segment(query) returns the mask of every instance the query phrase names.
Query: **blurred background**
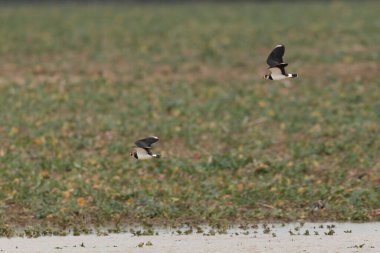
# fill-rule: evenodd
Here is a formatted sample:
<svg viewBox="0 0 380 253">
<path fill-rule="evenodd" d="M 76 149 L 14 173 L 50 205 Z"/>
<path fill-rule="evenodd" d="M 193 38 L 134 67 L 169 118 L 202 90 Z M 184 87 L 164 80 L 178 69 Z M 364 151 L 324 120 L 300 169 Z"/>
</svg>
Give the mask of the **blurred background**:
<svg viewBox="0 0 380 253">
<path fill-rule="evenodd" d="M 240 2 L 216 1 L 207 3 L 182 1 L 136 1 L 132 2 L 66 1 L 32 4 L 37 1 L 3 1 L 0 8 L 0 223 L 4 235 L 14 233 L 14 227 L 30 225 L 41 229 L 51 225 L 62 227 L 129 223 L 134 222 L 205 222 L 223 224 L 239 221 L 315 219 L 346 220 L 379 220 L 380 166 L 379 160 L 380 86 L 379 78 L 380 6 L 376 1 L 270 1 Z M 267 71 L 266 58 L 274 46 L 281 43 L 286 46 L 285 61 L 290 63 L 286 70 L 299 74 L 299 78 L 280 82 L 272 82 L 262 78 Z M 154 148 L 164 156 L 161 160 L 135 161 L 128 156 L 134 141 L 150 135 L 161 137 Z M 320 200 L 326 202 L 326 208 L 316 213 L 311 206 Z"/>
</svg>

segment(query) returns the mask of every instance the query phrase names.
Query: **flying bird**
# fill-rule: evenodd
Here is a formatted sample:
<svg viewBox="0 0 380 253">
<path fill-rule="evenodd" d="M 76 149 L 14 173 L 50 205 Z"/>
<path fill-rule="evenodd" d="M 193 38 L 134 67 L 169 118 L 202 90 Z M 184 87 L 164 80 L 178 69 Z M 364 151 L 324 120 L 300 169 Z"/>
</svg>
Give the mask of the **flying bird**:
<svg viewBox="0 0 380 253">
<path fill-rule="evenodd" d="M 283 57 L 285 50 L 285 46 L 280 44 L 275 47 L 270 54 L 267 59 L 267 64 L 269 65 L 269 69 L 271 73 L 270 75 L 265 75 L 264 77 L 265 79 L 274 80 L 280 80 L 288 78 L 294 78 L 298 76 L 297 74 L 287 74 L 285 70 L 285 68 L 288 64 L 283 62 Z"/>
<path fill-rule="evenodd" d="M 133 152 L 130 153 L 131 156 L 135 158 L 140 160 L 144 160 L 154 158 L 160 158 L 160 154 L 156 154 L 152 152 L 152 144 L 156 143 L 159 139 L 160 138 L 153 136 L 151 136 L 146 138 L 138 140 L 135 143 L 136 147 L 135 145 Z"/>
</svg>

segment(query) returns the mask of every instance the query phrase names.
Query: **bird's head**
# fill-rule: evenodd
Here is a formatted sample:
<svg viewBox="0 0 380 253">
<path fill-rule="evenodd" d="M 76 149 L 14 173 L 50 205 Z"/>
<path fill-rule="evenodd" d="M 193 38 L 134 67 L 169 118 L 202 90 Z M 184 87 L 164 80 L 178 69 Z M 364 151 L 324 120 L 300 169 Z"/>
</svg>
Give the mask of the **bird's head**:
<svg viewBox="0 0 380 253">
<path fill-rule="evenodd" d="M 136 158 L 137 160 L 137 153 L 135 150 L 134 152 L 130 152 L 130 156 Z"/>
<path fill-rule="evenodd" d="M 264 75 L 263 79 L 264 78 L 265 79 L 271 79 L 270 76 L 271 75 L 266 75 L 268 74 Z"/>
</svg>

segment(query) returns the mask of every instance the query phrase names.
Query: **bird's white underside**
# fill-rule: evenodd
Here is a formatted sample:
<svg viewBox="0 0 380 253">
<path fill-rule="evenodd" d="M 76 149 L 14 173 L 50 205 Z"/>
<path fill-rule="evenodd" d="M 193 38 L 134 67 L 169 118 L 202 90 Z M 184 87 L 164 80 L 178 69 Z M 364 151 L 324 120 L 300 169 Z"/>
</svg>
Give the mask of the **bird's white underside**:
<svg viewBox="0 0 380 253">
<path fill-rule="evenodd" d="M 289 77 L 287 76 L 282 74 L 281 70 L 278 68 L 275 67 L 273 68 L 268 69 L 271 71 L 271 76 L 273 80 L 281 80 Z"/>
<path fill-rule="evenodd" d="M 280 80 L 285 79 L 290 77 L 280 74 L 282 75 L 279 75 L 275 74 L 277 75 L 272 74 L 271 76 L 273 80 Z"/>
<path fill-rule="evenodd" d="M 145 150 L 140 148 L 136 148 L 136 152 L 137 152 L 138 159 L 143 160 L 147 159 L 151 159 L 152 157 L 152 156 L 148 154 Z"/>
<path fill-rule="evenodd" d="M 139 155 L 138 153 L 138 159 L 141 160 L 145 160 L 153 158 L 152 156 L 144 154 L 145 155 Z"/>
</svg>

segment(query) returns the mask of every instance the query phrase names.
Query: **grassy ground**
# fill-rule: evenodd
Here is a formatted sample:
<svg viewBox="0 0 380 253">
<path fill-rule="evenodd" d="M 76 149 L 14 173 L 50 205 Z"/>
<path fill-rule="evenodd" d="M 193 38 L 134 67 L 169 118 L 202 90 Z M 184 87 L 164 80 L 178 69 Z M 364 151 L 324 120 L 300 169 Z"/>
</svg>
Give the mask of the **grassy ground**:
<svg viewBox="0 0 380 253">
<path fill-rule="evenodd" d="M 111 224 L 168 222 L 221 223 L 240 221 L 317 219 L 366 221 L 379 219 L 380 197 L 380 94 L 379 65 L 380 23 L 378 17 L 380 7 L 376 2 L 286 5 L 279 3 L 270 4 L 131 6 L 1 7 L 0 15 L 0 233 L 11 234 L 17 226 L 49 226 L 68 227 Z M 265 59 L 272 47 L 280 42 L 287 46 L 286 60 L 290 62 L 289 72 L 298 72 L 301 77 L 290 82 L 270 82 L 261 78 L 266 71 Z M 161 138 L 155 149 L 163 154 L 162 160 L 136 161 L 129 158 L 129 151 L 135 140 L 153 134 Z M 311 212 L 311 205 L 321 199 L 326 200 L 326 208 L 318 213 Z"/>
</svg>

